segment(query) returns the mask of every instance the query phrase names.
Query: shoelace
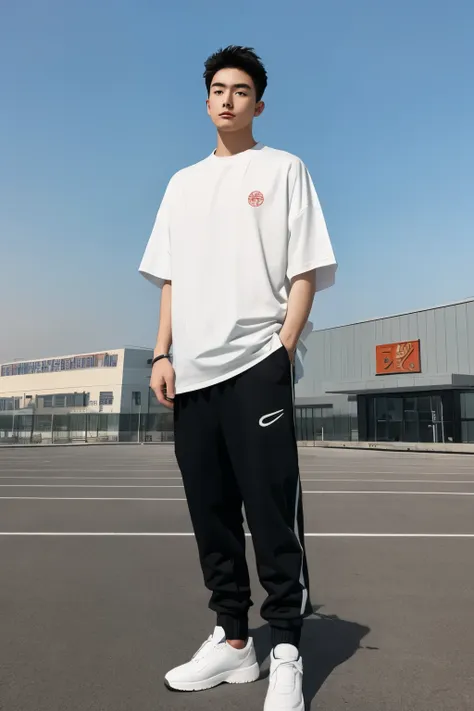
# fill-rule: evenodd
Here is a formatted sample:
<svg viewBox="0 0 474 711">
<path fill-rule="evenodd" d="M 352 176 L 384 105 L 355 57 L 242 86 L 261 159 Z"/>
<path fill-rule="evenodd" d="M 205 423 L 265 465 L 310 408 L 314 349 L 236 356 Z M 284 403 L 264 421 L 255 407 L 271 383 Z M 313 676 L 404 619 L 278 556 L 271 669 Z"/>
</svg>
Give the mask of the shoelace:
<svg viewBox="0 0 474 711">
<path fill-rule="evenodd" d="M 193 660 L 197 661 L 204 656 L 203 652 L 206 650 L 212 640 L 212 636 L 210 636 L 199 648 L 193 656 Z"/>
<path fill-rule="evenodd" d="M 289 688 L 293 688 L 295 683 L 295 678 L 302 673 L 295 661 L 280 661 L 275 671 L 276 678 L 278 684 Z"/>
<path fill-rule="evenodd" d="M 220 649 L 219 648 L 220 643 L 213 642 L 213 638 L 211 635 L 201 646 L 197 651 L 192 658 L 194 662 L 195 661 L 199 661 L 204 657 L 211 651 L 211 647 L 216 649 Z"/>
</svg>

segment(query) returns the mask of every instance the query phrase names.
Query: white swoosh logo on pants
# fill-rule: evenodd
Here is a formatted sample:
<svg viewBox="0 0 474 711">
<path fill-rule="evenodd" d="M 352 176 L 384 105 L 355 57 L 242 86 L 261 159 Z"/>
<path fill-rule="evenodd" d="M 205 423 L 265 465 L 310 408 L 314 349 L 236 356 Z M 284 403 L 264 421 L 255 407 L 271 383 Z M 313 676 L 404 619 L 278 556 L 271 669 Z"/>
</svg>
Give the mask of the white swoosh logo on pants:
<svg viewBox="0 0 474 711">
<path fill-rule="evenodd" d="M 259 425 L 262 427 L 266 427 L 271 425 L 278 420 L 284 415 L 284 410 L 283 409 L 267 414 L 259 418 Z M 274 419 L 268 419 L 272 417 Z"/>
</svg>

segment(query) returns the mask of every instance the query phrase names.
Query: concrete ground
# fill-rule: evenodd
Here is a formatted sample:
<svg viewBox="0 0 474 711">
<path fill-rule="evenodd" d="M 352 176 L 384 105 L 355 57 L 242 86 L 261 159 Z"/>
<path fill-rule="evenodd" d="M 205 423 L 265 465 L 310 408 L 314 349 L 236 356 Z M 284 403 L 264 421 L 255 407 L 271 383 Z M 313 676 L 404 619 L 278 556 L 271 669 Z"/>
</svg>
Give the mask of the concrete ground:
<svg viewBox="0 0 474 711">
<path fill-rule="evenodd" d="M 167 669 L 188 659 L 214 625 L 201 579 L 193 536 L 191 528 L 179 475 L 170 446 L 130 446 L 0 449 L 0 709 L 7 711 L 202 711 L 208 706 L 223 711 L 259 711 L 263 708 L 270 639 L 257 613 L 264 596 L 254 576 L 254 603 L 251 621 L 263 672 L 261 681 L 247 686 L 225 686 L 197 694 L 172 694 L 163 687 L 162 678 Z M 465 711 L 474 707 L 474 459 L 466 456 L 312 449 L 302 449 L 300 455 L 306 514 L 307 548 L 315 613 L 306 623 L 302 646 L 308 707 L 320 711 Z"/>
</svg>

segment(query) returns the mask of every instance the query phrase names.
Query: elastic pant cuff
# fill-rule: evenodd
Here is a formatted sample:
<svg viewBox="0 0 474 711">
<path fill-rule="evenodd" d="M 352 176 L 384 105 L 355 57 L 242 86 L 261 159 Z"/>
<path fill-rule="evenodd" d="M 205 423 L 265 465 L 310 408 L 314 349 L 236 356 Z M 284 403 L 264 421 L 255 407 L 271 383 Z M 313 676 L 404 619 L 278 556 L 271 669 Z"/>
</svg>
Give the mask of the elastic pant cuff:
<svg viewBox="0 0 474 711">
<path fill-rule="evenodd" d="M 302 627 L 300 626 L 296 627 L 282 628 L 271 626 L 271 643 L 273 648 L 280 644 L 290 644 L 299 649 Z"/>
<path fill-rule="evenodd" d="M 248 638 L 248 618 L 235 618 L 228 615 L 221 615 L 223 614 L 217 616 L 217 625 L 223 628 L 225 632 L 227 640 L 239 640 L 246 641 Z"/>
</svg>

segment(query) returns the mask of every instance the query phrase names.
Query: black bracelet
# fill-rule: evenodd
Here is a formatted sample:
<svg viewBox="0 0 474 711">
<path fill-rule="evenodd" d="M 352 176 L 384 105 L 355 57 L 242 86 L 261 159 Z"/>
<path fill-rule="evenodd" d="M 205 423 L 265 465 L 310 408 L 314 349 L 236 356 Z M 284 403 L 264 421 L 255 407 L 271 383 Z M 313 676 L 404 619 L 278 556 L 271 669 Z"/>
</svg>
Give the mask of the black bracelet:
<svg viewBox="0 0 474 711">
<path fill-rule="evenodd" d="M 168 354 L 164 354 L 157 356 L 152 360 L 151 366 L 153 369 L 154 364 L 159 361 L 166 358 L 166 359 L 170 359 L 170 355 Z"/>
</svg>

